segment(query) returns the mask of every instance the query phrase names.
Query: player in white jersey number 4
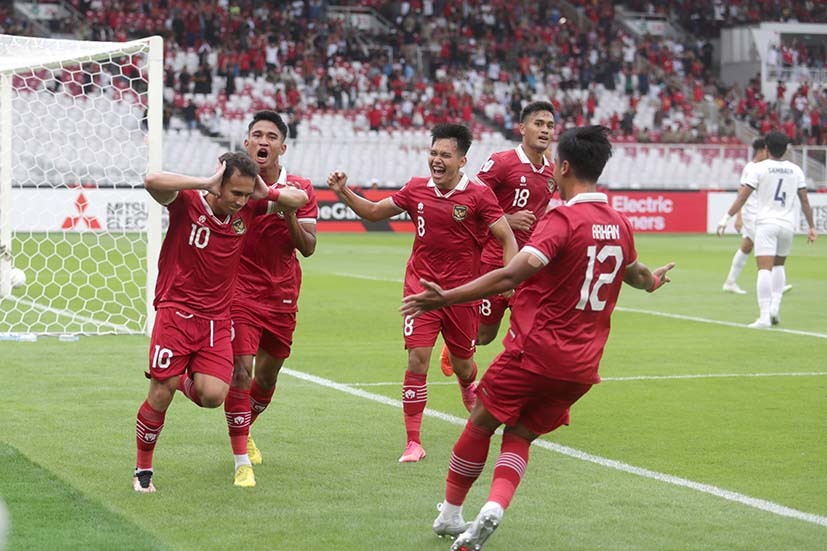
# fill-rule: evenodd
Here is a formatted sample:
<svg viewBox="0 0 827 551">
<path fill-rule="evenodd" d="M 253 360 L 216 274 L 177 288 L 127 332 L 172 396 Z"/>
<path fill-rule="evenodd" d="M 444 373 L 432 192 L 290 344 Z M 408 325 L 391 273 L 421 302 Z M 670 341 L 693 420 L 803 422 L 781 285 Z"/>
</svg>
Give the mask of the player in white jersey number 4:
<svg viewBox="0 0 827 551">
<path fill-rule="evenodd" d="M 759 318 L 749 326 L 755 328 L 768 328 L 779 323 L 781 302 L 786 280 L 784 264 L 791 249 L 794 234 L 796 195 L 809 227 L 807 238 L 809 243 L 815 242 L 817 236 L 811 207 L 808 200 L 806 184 L 801 168 L 789 161 L 782 160 L 788 143 L 787 137 L 779 132 L 770 132 L 765 139 L 769 154 L 769 158 L 756 164 L 754 170 L 748 172 L 735 200 L 718 225 L 717 232 L 720 237 L 733 216 L 742 208 L 753 192 L 757 194 L 757 211 L 755 225 L 755 254 L 758 271 L 756 288 L 759 308 Z"/>
</svg>

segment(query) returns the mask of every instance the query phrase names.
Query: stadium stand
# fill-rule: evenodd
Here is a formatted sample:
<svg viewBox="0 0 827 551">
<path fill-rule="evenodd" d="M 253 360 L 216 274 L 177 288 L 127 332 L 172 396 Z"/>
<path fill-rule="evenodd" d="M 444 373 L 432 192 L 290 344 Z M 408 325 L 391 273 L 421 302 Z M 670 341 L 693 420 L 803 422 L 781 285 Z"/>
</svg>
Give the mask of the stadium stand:
<svg viewBox="0 0 827 551">
<path fill-rule="evenodd" d="M 779 78 L 778 99 L 766 97 L 766 81 L 757 76 L 743 84 L 726 84 L 718 75 L 718 31 L 736 24 L 773 20 L 825 21 L 824 3 L 698 0 L 665 2 L 578 0 L 550 4 L 525 0 L 468 0 L 460 4 L 443 0 L 384 1 L 205 2 L 198 5 L 180 0 L 135 3 L 123 0 L 71 1 L 66 19 L 48 26 L 81 39 L 118 40 L 160 33 L 166 40 L 165 100 L 164 123 L 170 143 L 210 136 L 235 148 L 243 138 L 249 112 L 264 108 L 276 109 L 287 117 L 295 146 L 344 139 L 357 145 L 377 139 L 408 149 L 435 123 L 450 120 L 467 122 L 480 141 L 494 144 L 494 134 L 514 139 L 520 106 L 533 99 L 550 99 L 558 110 L 558 131 L 578 124 L 599 123 L 611 127 L 615 141 L 624 145 L 606 169 L 613 183 L 626 182 L 622 168 L 644 160 L 662 185 L 713 186 L 736 181 L 752 136 L 779 127 L 797 144 L 822 145 L 827 99 L 824 87 L 825 45 L 784 36 L 767 54 L 768 78 Z M 37 26 L 16 15 L 0 13 L 0 24 L 19 32 L 37 32 Z M 711 160 L 702 184 L 680 181 L 694 162 Z M 181 159 L 199 160 L 206 147 L 189 154 L 179 145 Z M 380 174 L 370 177 L 392 186 L 393 179 Z M 693 143 L 710 145 L 693 149 L 676 145 Z M 785 78 L 805 74 L 814 80 Z M 664 147 L 642 147 L 659 142 Z"/>
</svg>

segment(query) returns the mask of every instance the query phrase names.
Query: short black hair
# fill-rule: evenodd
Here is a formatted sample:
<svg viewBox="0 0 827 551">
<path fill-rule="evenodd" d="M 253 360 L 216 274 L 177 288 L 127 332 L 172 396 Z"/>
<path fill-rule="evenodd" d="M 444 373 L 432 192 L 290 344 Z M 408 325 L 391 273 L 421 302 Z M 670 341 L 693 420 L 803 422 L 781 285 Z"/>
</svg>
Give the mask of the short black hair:
<svg viewBox="0 0 827 551">
<path fill-rule="evenodd" d="M 473 137 L 469 128 L 460 124 L 450 124 L 446 123 L 437 125 L 433 128 L 431 133 L 432 139 L 432 146 L 437 140 L 444 139 L 455 139 L 459 153 L 464 156 L 470 148 Z"/>
<path fill-rule="evenodd" d="M 554 118 L 555 113 L 553 105 L 549 102 L 545 101 L 536 101 L 528 104 L 521 110 L 520 117 L 520 121 L 521 123 L 525 122 L 528 117 L 533 113 L 541 111 L 547 111 L 551 113 Z"/>
<path fill-rule="evenodd" d="M 608 137 L 610 131 L 607 127 L 598 125 L 571 128 L 560 135 L 557 147 L 557 154 L 560 162 L 567 160 L 572 169 L 576 178 L 596 183 L 612 153 L 612 147 Z"/>
<path fill-rule="evenodd" d="M 223 154 L 219 157 L 219 161 L 227 164 L 222 179 L 222 186 L 235 173 L 244 176 L 254 178 L 259 175 L 259 170 L 258 166 L 249 156 L 246 152 L 228 152 Z"/>
<path fill-rule="evenodd" d="M 273 122 L 281 133 L 284 140 L 288 139 L 288 126 L 277 112 L 270 110 L 262 110 L 255 113 L 251 121 L 248 126 L 248 134 L 256 123 L 263 120 Z"/>
<path fill-rule="evenodd" d="M 765 139 L 767 147 L 771 156 L 778 158 L 782 157 L 785 153 L 789 140 L 787 136 L 783 133 L 778 131 L 771 131 L 766 135 Z"/>
<path fill-rule="evenodd" d="M 753 155 L 757 155 L 760 150 L 767 148 L 767 144 L 764 138 L 758 138 L 753 141 L 752 145 L 753 151 Z"/>
</svg>

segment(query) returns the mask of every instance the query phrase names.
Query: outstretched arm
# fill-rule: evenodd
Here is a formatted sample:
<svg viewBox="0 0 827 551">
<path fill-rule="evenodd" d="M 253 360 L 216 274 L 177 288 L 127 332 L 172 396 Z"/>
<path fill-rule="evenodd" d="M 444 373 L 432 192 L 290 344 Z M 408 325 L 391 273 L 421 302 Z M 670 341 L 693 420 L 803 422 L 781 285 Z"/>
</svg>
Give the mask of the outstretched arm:
<svg viewBox="0 0 827 551">
<path fill-rule="evenodd" d="M 366 220 L 374 222 L 384 220 L 401 213 L 403 210 L 396 206 L 390 198 L 386 198 L 378 202 L 374 202 L 359 196 L 350 189 L 347 185 L 347 175 L 343 172 L 335 171 L 330 174 L 327 181 L 329 188 L 335 192 L 339 198 L 359 216 Z"/>
<path fill-rule="evenodd" d="M 544 263 L 532 253 L 518 252 L 505 267 L 489 272 L 470 282 L 450 290 L 444 290 L 434 283 L 424 280 L 420 280 L 426 290 L 420 293 L 404 297 L 402 306 L 399 310 L 405 315 L 411 315 L 415 317 L 425 312 L 454 304 L 472 301 L 516 288 L 520 284 L 542 268 Z"/>
<path fill-rule="evenodd" d="M 653 292 L 672 280 L 665 274 L 675 267 L 675 263 L 671 262 L 652 271 L 643 263 L 637 261 L 626 269 L 624 275 L 624 282 L 638 289 L 644 289 L 648 292 Z"/>
</svg>

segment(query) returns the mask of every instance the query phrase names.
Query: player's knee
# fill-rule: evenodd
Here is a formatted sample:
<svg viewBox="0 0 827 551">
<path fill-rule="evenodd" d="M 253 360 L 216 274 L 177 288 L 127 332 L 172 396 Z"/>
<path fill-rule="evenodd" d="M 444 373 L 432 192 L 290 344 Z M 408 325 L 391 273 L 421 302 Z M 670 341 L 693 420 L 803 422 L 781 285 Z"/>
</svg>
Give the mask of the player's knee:
<svg viewBox="0 0 827 551">
<path fill-rule="evenodd" d="M 213 409 L 217 408 L 223 405 L 224 400 L 226 396 L 226 392 L 222 393 L 211 390 L 207 390 L 200 395 L 199 398 L 201 402 L 201 407 Z"/>
<path fill-rule="evenodd" d="M 416 374 L 422 374 L 427 373 L 429 362 L 429 355 L 421 353 L 417 350 L 410 350 L 408 357 L 408 363 L 407 370 Z"/>
</svg>

